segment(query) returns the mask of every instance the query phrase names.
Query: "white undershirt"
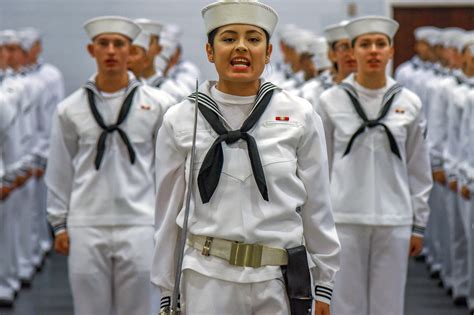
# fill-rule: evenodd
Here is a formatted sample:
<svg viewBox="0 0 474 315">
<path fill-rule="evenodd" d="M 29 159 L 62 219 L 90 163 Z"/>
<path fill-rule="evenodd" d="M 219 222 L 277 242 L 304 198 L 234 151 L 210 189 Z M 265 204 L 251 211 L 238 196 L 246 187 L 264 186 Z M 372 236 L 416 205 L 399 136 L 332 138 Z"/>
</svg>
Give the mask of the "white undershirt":
<svg viewBox="0 0 474 315">
<path fill-rule="evenodd" d="M 362 86 L 354 79 L 354 86 L 356 90 L 359 97 L 359 101 L 364 111 L 369 119 L 375 119 L 379 114 L 381 108 L 383 97 L 387 90 L 387 85 L 380 89 L 369 89 Z"/>
<path fill-rule="evenodd" d="M 237 96 L 224 93 L 218 90 L 215 85 L 211 89 L 211 95 L 214 100 L 217 104 L 221 113 L 225 119 L 228 123 L 230 128 L 233 130 L 239 129 L 243 123 L 250 113 L 254 104 L 257 95 L 249 96 Z"/>
<path fill-rule="evenodd" d="M 113 124 L 117 120 L 119 112 L 125 99 L 126 88 L 119 90 L 115 92 L 109 93 L 101 91 L 100 92 L 102 100 L 105 104 L 107 108 L 100 108 L 100 106 L 98 103 L 98 109 L 102 116 L 106 124 Z"/>
</svg>

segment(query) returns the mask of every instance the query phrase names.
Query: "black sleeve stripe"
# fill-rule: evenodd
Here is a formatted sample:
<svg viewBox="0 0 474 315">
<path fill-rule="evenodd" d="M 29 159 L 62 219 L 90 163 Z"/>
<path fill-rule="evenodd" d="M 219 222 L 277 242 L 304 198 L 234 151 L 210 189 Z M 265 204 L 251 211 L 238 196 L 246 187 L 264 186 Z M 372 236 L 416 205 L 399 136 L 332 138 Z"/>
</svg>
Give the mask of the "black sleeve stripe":
<svg viewBox="0 0 474 315">
<path fill-rule="evenodd" d="M 317 285 L 315 288 L 316 291 L 321 290 L 325 290 L 330 293 L 331 293 L 334 291 L 330 288 Z"/>
<path fill-rule="evenodd" d="M 325 298 L 329 300 L 331 300 L 331 297 L 333 296 L 329 295 L 328 295 L 320 293 L 316 293 L 316 296 L 319 296 Z"/>
<path fill-rule="evenodd" d="M 53 227 L 54 232 L 56 232 L 62 229 L 66 229 L 66 224 L 64 223 L 65 224 L 60 224 L 56 226 Z"/>
<path fill-rule="evenodd" d="M 323 293 L 327 294 L 332 295 L 332 291 L 329 289 L 319 287 L 319 288 L 316 289 L 316 293 Z"/>
<path fill-rule="evenodd" d="M 163 297 L 162 297 L 160 302 L 160 306 L 161 308 L 168 307 L 171 305 L 171 297 L 167 296 Z"/>
<path fill-rule="evenodd" d="M 425 228 L 423 227 L 414 225 L 413 228 L 413 232 L 422 233 L 422 235 L 425 231 Z"/>
</svg>

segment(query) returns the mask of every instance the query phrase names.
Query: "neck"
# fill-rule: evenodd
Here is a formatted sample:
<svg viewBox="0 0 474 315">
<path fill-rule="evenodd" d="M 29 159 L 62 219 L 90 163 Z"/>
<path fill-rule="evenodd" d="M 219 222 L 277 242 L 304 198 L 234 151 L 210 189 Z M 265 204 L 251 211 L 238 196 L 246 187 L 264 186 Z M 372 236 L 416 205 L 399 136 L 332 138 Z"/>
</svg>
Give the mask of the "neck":
<svg viewBox="0 0 474 315">
<path fill-rule="evenodd" d="M 128 76 L 127 72 L 126 72 L 115 75 L 106 75 L 102 73 L 99 73 L 96 77 L 96 85 L 99 90 L 105 92 L 110 93 L 115 92 L 122 89 L 127 87 L 128 85 Z"/>
<path fill-rule="evenodd" d="M 260 85 L 260 80 L 256 80 L 251 82 L 232 82 L 223 80 L 219 80 L 216 86 L 217 89 L 222 92 L 228 94 L 238 96 L 249 96 L 256 95 L 259 89 Z"/>
<path fill-rule="evenodd" d="M 339 84 L 341 82 L 347 77 L 350 73 L 337 72 L 337 74 L 334 80 L 335 80 L 335 82 Z"/>
<path fill-rule="evenodd" d="M 154 67 L 152 66 L 150 67 L 149 67 L 145 69 L 144 70 L 142 74 L 142 77 L 146 79 L 147 79 L 156 74 L 156 71 Z"/>
<path fill-rule="evenodd" d="M 357 83 L 366 88 L 371 89 L 378 89 L 382 88 L 386 85 L 387 77 L 386 79 L 386 74 L 384 72 L 376 73 L 372 73 L 369 75 L 360 72 L 356 74 L 355 75 L 355 79 Z"/>
</svg>

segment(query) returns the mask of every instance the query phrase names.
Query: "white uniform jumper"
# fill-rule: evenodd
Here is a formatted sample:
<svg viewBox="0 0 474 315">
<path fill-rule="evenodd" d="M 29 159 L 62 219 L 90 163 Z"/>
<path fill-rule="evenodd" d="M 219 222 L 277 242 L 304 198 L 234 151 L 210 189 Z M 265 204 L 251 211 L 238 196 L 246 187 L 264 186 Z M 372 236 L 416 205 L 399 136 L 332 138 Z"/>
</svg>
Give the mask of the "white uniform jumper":
<svg viewBox="0 0 474 315">
<path fill-rule="evenodd" d="M 153 244 L 154 202 L 154 163 L 155 137 L 165 112 L 172 102 L 165 93 L 140 84 L 129 72 L 129 84 L 126 89 L 110 94 L 98 92 L 93 80 L 60 103 L 53 119 L 50 146 L 50 162 L 45 176 L 48 189 L 48 210 L 49 220 L 57 233 L 66 228 L 70 236 L 69 275 L 72 290 L 75 313 L 80 315 L 103 314 L 112 314 L 114 304 L 116 314 L 150 314 L 156 311 L 156 306 L 152 306 L 149 278 Z M 123 115 L 128 100 L 132 100 L 128 114 Z M 97 111 L 94 115 L 91 97 L 96 104 Z M 102 118 L 105 129 L 100 125 L 97 113 Z"/>
<path fill-rule="evenodd" d="M 339 86 L 333 87 L 322 94 L 320 101 L 321 114 L 326 133 L 331 173 L 331 194 L 338 234 L 341 241 L 341 269 L 336 278 L 333 308 L 335 314 L 403 315 L 405 279 L 407 270 L 409 241 L 411 233 L 422 235 L 427 222 L 429 210 L 427 201 L 432 183 L 427 142 L 424 138 L 424 121 L 421 114 L 421 103 L 417 96 L 406 89 L 398 88 L 393 79 L 387 77 L 387 84 L 383 89 L 371 90 L 360 86 L 354 78 L 352 74 Z M 367 117 L 366 123 L 357 112 L 348 94 L 359 100 L 361 108 Z"/>
<path fill-rule="evenodd" d="M 273 91 L 273 95 L 262 115 L 247 133 L 255 139 L 263 168 L 267 191 L 256 180 L 249 157 L 248 143 L 242 140 L 229 144 L 222 142 L 223 164 L 218 183 L 208 203 L 203 203 L 202 191 L 198 187 L 198 173 L 203 165 L 204 159 L 218 135 L 200 111 L 198 119 L 195 164 L 191 167 L 189 163 L 193 129 L 194 105 L 191 98 L 175 106 L 166 114 L 157 139 L 157 186 L 155 250 L 152 271 L 152 282 L 161 288 L 163 295 L 169 295 L 174 288 L 175 266 L 175 255 L 179 226 L 183 225 L 185 188 L 190 168 L 195 174 L 189 221 L 189 233 L 248 243 L 256 243 L 279 248 L 291 248 L 305 243 L 311 259 L 315 266 L 313 275 L 316 286 L 316 299 L 330 303 L 334 275 L 338 268 L 339 245 L 333 222 L 329 192 L 328 174 L 324 133 L 321 121 L 308 102 L 279 89 L 270 83 L 263 83 L 257 98 L 237 97 L 223 94 L 214 88 L 215 82 L 205 82 L 199 89 L 200 105 L 215 113 L 229 130 L 239 126 L 249 109 L 248 104 L 254 104 L 251 113 L 261 104 L 267 93 Z M 266 266 L 258 268 L 232 266 L 225 260 L 212 256 L 203 256 L 200 252 L 188 246 L 185 251 L 183 292 L 188 314 L 249 314 L 259 311 L 268 314 L 288 314 L 288 307 L 280 266 Z M 219 302 L 209 303 L 211 295 L 219 295 Z M 268 300 L 269 294 L 278 298 Z M 268 195 L 269 201 L 264 200 L 263 195 Z M 262 306 L 264 300 L 271 303 Z"/>
</svg>

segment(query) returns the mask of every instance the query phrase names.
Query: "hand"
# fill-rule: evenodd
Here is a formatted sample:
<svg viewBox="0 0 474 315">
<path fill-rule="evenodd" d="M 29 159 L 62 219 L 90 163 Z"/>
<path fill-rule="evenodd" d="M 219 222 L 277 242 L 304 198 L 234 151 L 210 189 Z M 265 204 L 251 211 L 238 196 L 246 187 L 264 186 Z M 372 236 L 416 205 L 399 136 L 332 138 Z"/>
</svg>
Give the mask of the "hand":
<svg viewBox="0 0 474 315">
<path fill-rule="evenodd" d="M 419 236 L 413 236 L 415 235 L 411 236 L 409 251 L 409 256 L 412 257 L 419 255 L 421 253 L 423 246 L 423 238 Z"/>
<path fill-rule="evenodd" d="M 449 187 L 451 191 L 455 192 L 456 194 L 457 192 L 457 182 L 455 179 L 454 181 L 450 181 L 448 184 Z"/>
<path fill-rule="evenodd" d="M 439 183 L 443 185 L 447 184 L 446 183 L 446 176 L 444 171 L 443 170 L 439 170 L 437 171 L 433 171 L 432 176 L 433 174 L 433 179 Z"/>
<path fill-rule="evenodd" d="M 39 179 L 40 178 L 44 175 L 45 172 L 44 169 L 40 168 L 36 168 L 34 171 L 34 176 Z"/>
<path fill-rule="evenodd" d="M 330 305 L 320 301 L 315 301 L 314 311 L 314 315 L 330 315 Z"/>
<path fill-rule="evenodd" d="M 12 190 L 11 188 L 6 186 L 2 186 L 0 189 L 0 200 L 2 201 L 7 199 L 10 194 Z"/>
<path fill-rule="evenodd" d="M 461 189 L 460 193 L 463 198 L 467 200 L 470 200 L 470 194 L 471 196 L 470 190 L 467 186 L 463 186 Z"/>
<path fill-rule="evenodd" d="M 63 255 L 68 256 L 69 252 L 69 239 L 67 231 L 63 231 L 65 232 L 61 232 L 55 236 L 54 246 L 56 251 L 57 252 Z"/>
</svg>

